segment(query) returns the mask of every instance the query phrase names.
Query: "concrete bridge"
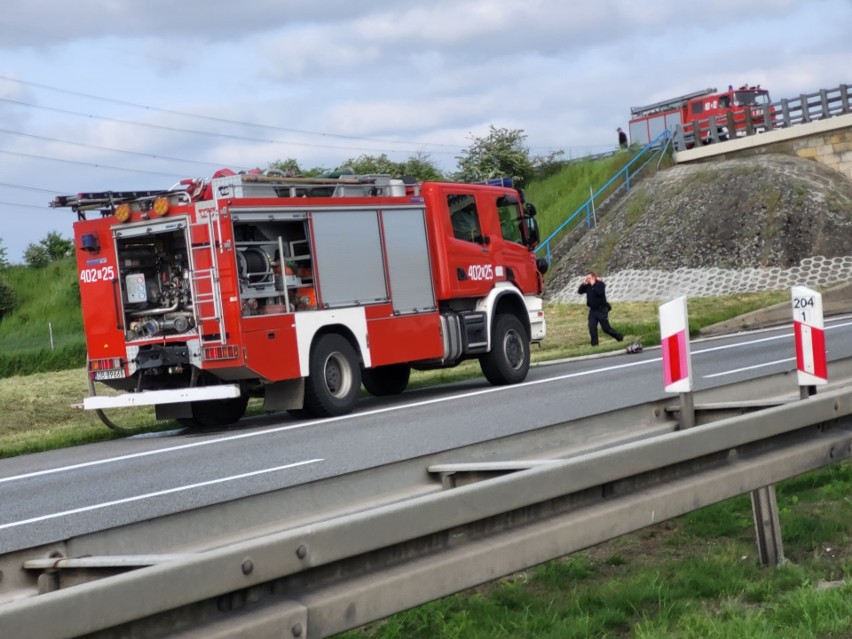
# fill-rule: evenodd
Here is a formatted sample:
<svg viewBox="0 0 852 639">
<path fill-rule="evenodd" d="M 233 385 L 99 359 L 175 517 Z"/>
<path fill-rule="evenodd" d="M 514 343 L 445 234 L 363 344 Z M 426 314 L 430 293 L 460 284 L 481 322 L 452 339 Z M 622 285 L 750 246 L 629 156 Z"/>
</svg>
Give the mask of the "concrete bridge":
<svg viewBox="0 0 852 639">
<path fill-rule="evenodd" d="M 818 120 L 725 141 L 692 148 L 674 153 L 675 163 L 683 163 L 751 156 L 769 153 L 780 153 L 814 160 L 832 168 L 852 180 L 852 112 L 822 120 Z"/>
</svg>

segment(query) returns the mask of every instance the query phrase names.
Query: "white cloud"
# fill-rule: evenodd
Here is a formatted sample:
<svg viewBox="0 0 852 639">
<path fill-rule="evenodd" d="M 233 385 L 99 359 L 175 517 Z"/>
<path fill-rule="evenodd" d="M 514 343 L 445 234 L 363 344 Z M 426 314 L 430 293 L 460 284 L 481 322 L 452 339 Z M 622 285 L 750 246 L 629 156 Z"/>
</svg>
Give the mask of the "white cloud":
<svg viewBox="0 0 852 639">
<path fill-rule="evenodd" d="M 852 6 L 848 0 L 751 0 L 708 0 L 702 3 L 538 0 L 434 0 L 428 3 L 256 0 L 249 5 L 211 0 L 153 0 L 132 3 L 121 0 L 11 0 L 0 18 L 1 75 L 21 82 L 0 80 L 0 128 L 46 139 L 0 133 L 0 204 L 1 236 L 12 260 L 20 260 L 24 247 L 54 229 L 70 235 L 71 215 L 45 208 L 52 191 L 170 186 L 177 177 L 210 175 L 219 164 L 245 168 L 292 157 L 305 166 L 335 167 L 351 156 L 385 153 L 400 160 L 422 150 L 448 171 L 454 168 L 456 154 L 492 126 L 523 129 L 535 154 L 562 148 L 572 157 L 613 147 L 616 129 L 629 119 L 629 108 L 709 86 L 760 82 L 778 99 L 839 85 L 852 64 L 849 40 Z M 174 112 L 204 115 L 206 119 L 181 116 Z M 135 152 L 118 154 L 95 146 Z M 63 144 L 48 138 L 75 141 L 77 145 Z"/>
</svg>

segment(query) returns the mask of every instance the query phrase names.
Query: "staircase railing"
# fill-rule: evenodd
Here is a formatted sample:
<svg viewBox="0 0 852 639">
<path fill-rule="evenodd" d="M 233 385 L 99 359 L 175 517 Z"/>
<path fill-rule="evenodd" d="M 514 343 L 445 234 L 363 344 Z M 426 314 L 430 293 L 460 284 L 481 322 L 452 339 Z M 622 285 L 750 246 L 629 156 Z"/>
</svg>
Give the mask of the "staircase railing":
<svg viewBox="0 0 852 639">
<path fill-rule="evenodd" d="M 575 211 L 562 222 L 548 237 L 541 241 L 535 252 L 546 257 L 549 263 L 552 259 L 553 248 L 561 241 L 580 227 L 591 228 L 596 224 L 595 208 L 596 202 L 603 194 L 607 193 L 607 200 L 623 189 L 629 192 L 631 179 L 641 172 L 650 163 L 656 158 L 658 167 L 661 160 L 668 148 L 671 140 L 671 132 L 665 129 L 655 138 L 638 152 L 635 157 L 594 193 Z M 610 192 L 610 186 L 620 182 L 618 186 Z"/>
</svg>

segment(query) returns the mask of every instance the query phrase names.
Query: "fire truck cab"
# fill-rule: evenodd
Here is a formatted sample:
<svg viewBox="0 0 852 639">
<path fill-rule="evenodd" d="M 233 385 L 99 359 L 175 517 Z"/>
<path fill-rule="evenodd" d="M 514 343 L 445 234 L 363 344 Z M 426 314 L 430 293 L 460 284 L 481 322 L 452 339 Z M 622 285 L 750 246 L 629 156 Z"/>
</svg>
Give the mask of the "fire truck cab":
<svg viewBox="0 0 852 639">
<path fill-rule="evenodd" d="M 523 202 L 523 193 L 507 185 L 401 181 L 384 175 L 300 178 L 271 173 L 236 174 L 224 169 L 208 180 L 187 180 L 165 191 L 84 193 L 56 198 L 50 206 L 72 208 L 79 216 L 74 229 L 91 392 L 83 407 L 101 412 L 107 408 L 153 404 L 158 419 L 176 419 L 189 426 L 210 427 L 236 422 L 244 413 L 250 396 L 263 397 L 265 411 L 283 410 L 320 417 L 346 414 L 354 408 L 362 384 L 371 395 L 393 395 L 406 389 L 411 370 L 448 367 L 477 358 L 487 379 L 494 384 L 518 383 L 527 377 L 531 343 L 543 339 L 542 274 L 547 265 L 532 253 L 539 239 L 534 206 Z M 114 389 L 111 394 L 95 394 L 95 381 Z"/>
</svg>

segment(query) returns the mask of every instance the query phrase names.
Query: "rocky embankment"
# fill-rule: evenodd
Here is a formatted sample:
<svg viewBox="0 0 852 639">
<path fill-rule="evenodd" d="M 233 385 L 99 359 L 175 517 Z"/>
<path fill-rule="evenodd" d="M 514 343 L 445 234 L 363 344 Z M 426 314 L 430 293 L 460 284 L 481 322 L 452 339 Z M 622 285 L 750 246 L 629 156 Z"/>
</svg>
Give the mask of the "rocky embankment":
<svg viewBox="0 0 852 639">
<path fill-rule="evenodd" d="M 743 273 L 753 277 L 757 271 L 784 274 L 795 268 L 794 276 L 809 283 L 801 263 L 818 256 L 841 281 L 850 277 L 846 270 L 852 269 L 852 180 L 816 162 L 790 156 L 770 155 L 700 164 L 679 165 L 642 181 L 553 267 L 546 280 L 545 297 L 555 300 L 582 302 L 576 294 L 576 282 L 589 269 L 604 275 L 609 285 L 622 274 L 621 299 L 630 299 L 624 291 L 636 290 L 643 273 L 671 275 L 668 289 L 659 293 L 663 297 L 673 294 L 671 282 L 677 282 L 679 273 L 704 273 L 709 281 L 718 280 L 718 273 Z M 844 257 L 848 258 L 849 269 L 836 267 Z M 787 280 L 779 281 L 777 288 L 784 288 Z M 816 284 L 825 285 L 824 277 Z"/>
</svg>

